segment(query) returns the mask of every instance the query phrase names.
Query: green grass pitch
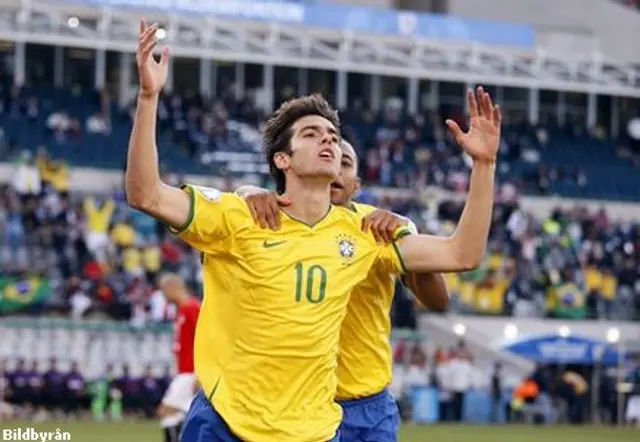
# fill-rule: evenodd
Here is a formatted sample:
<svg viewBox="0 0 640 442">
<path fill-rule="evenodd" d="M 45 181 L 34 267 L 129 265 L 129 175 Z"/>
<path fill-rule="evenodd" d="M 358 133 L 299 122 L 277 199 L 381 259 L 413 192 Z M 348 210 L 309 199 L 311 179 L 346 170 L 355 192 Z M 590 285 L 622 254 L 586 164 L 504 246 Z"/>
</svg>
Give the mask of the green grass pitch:
<svg viewBox="0 0 640 442">
<path fill-rule="evenodd" d="M 566 427 L 510 426 L 447 426 L 443 425 L 425 426 L 405 425 L 400 432 L 400 442 L 537 442 L 541 441 L 558 442 L 640 442 L 640 428 L 616 428 L 597 426 Z M 134 422 L 102 423 L 69 421 L 65 422 L 39 424 L 0 422 L 0 428 L 32 427 L 42 431 L 51 431 L 57 429 L 70 432 L 73 442 L 162 442 L 162 435 L 158 426 L 152 422 Z M 3 434 L 0 430 L 0 441 Z"/>
</svg>

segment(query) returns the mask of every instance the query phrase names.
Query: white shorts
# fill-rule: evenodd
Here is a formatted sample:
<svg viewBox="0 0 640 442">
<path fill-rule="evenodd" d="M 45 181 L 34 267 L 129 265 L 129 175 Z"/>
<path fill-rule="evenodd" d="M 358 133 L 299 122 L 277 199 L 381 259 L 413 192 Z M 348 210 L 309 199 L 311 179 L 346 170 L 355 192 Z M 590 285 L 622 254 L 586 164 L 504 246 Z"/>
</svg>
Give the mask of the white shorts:
<svg viewBox="0 0 640 442">
<path fill-rule="evenodd" d="M 110 241 L 107 233 L 88 232 L 85 237 L 85 242 L 88 249 L 93 255 L 99 259 L 105 259 L 106 252 L 110 244 Z"/>
<path fill-rule="evenodd" d="M 640 421 L 640 395 L 635 395 L 630 397 L 627 404 L 626 415 L 626 420 L 629 421 L 635 420 L 636 421 Z"/>
<path fill-rule="evenodd" d="M 182 373 L 175 376 L 171 382 L 162 400 L 162 405 L 180 410 L 179 417 L 175 415 L 175 419 L 168 419 L 171 421 L 177 420 L 179 422 L 183 420 L 189 409 L 192 401 L 195 395 L 194 389 L 196 381 L 196 375 L 193 373 Z"/>
</svg>

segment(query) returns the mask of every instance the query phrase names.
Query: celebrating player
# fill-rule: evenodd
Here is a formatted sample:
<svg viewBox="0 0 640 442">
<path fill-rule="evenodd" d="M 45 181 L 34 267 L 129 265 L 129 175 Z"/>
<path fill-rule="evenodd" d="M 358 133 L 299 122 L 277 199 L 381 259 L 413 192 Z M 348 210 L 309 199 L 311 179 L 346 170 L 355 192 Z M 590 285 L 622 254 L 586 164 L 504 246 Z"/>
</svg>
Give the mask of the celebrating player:
<svg viewBox="0 0 640 442">
<path fill-rule="evenodd" d="M 179 275 L 173 274 L 160 275 L 158 282 L 160 289 L 169 302 L 177 307 L 178 311 L 175 319 L 174 344 L 174 350 L 177 367 L 177 374 L 172 380 L 158 408 L 158 415 L 161 419 L 161 425 L 164 430 L 165 442 L 178 442 L 182 423 L 187 413 L 196 391 L 197 385 L 196 377 L 194 373 L 194 343 L 197 321 L 201 302 L 191 295 L 184 281 Z"/>
<path fill-rule="evenodd" d="M 340 434 L 342 442 L 370 441 L 391 442 L 396 441 L 400 420 L 396 401 L 387 390 L 392 378 L 392 355 L 390 341 L 390 312 L 395 286 L 395 276 L 372 271 L 365 280 L 354 289 L 349 302 L 346 316 L 342 324 L 338 362 L 338 385 L 336 399 L 342 405 L 344 413 Z M 333 204 L 366 214 L 363 224 L 364 230 L 371 229 L 372 233 L 382 241 L 391 242 L 398 228 L 408 223 L 413 233 L 417 233 L 415 225 L 408 220 L 393 213 L 370 206 L 353 202 L 360 189 L 360 181 L 358 177 L 358 158 L 352 146 L 348 142 L 342 141 L 342 161 L 340 178 L 331 185 L 331 200 Z M 279 229 L 280 206 L 289 206 L 289 201 L 275 193 L 251 186 L 243 186 L 235 192 L 246 198 L 255 221 L 264 228 Z M 435 310 L 444 310 L 448 301 L 448 295 L 444 278 L 438 274 L 419 274 L 411 273 L 405 277 L 419 301 Z"/>
<path fill-rule="evenodd" d="M 195 397 L 183 426 L 182 441 L 246 441 L 314 442 L 338 440 L 342 409 L 334 401 L 337 386 L 335 372 L 340 331 L 350 293 L 374 269 L 385 274 L 401 274 L 407 270 L 425 273 L 468 270 L 478 265 L 484 255 L 492 212 L 495 162 L 499 139 L 500 113 L 483 90 L 478 90 L 481 111 L 471 93 L 472 127 L 465 135 L 454 122 L 448 122 L 459 143 L 475 160 L 467 204 L 456 232 L 449 238 L 420 235 L 399 239 L 394 244 L 378 244 L 372 235 L 361 230 L 364 215 L 331 204 L 330 184 L 339 178 L 341 156 L 338 115 L 321 96 L 303 97 L 283 104 L 267 123 L 263 140 L 277 188 L 292 202 L 281 214 L 281 230 L 276 232 L 256 227 L 245 201 L 236 195 L 190 185 L 181 190 L 167 185 L 160 180 L 155 134 L 158 97 L 167 76 L 167 50 L 158 63 L 152 57 L 157 27 L 141 23 L 137 60 L 141 87 L 129 148 L 126 176 L 126 191 L 129 204 L 167 223 L 182 239 L 203 253 L 204 300 L 196 332 L 195 369 L 204 392 Z"/>
</svg>

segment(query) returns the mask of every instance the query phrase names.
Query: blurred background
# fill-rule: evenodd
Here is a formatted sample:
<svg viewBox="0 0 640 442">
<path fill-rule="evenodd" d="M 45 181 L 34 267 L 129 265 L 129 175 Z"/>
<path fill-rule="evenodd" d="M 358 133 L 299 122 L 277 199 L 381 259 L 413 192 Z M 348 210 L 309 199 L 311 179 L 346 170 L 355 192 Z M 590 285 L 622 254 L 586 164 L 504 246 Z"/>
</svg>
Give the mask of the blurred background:
<svg viewBox="0 0 640 442">
<path fill-rule="evenodd" d="M 640 3 L 636 0 L 195 0 L 0 0 L 0 421 L 0 426 L 50 425 L 72 433 L 73 440 L 157 441 L 162 435 L 153 414 L 173 372 L 172 310 L 154 284 L 157 273 L 168 269 L 185 276 L 195 293 L 201 294 L 200 256 L 169 235 L 156 221 L 125 206 L 122 182 L 136 93 L 135 47 L 140 16 L 162 24 L 158 36 L 171 46 L 174 57 L 159 114 L 159 146 L 164 177 L 170 184 L 186 181 L 232 190 L 243 183 L 272 187 L 259 142 L 264 118 L 286 98 L 321 91 L 340 111 L 344 135 L 358 150 L 365 189 L 359 199 L 411 217 L 423 233 L 451 234 L 462 210 L 471 163 L 444 131 L 444 118 L 465 122 L 465 90 L 481 83 L 502 107 L 504 122 L 493 227 L 486 261 L 478 271 L 446 277 L 452 297 L 447 314 L 428 313 L 399 285 L 394 306 L 394 389 L 405 421 L 401 441 L 537 440 L 541 437 L 566 441 L 637 440 L 640 417 L 640 143 Z M 469 430 L 458 423 L 492 424 Z M 534 433 L 521 425 L 539 425 Z"/>
</svg>

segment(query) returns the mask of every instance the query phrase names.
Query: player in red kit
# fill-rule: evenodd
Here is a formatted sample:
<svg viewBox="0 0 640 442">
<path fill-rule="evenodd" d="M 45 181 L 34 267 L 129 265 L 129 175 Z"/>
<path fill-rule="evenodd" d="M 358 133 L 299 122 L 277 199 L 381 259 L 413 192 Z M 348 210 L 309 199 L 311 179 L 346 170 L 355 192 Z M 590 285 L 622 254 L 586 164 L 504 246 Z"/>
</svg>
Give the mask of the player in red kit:
<svg viewBox="0 0 640 442">
<path fill-rule="evenodd" d="M 197 389 L 197 383 L 194 371 L 194 343 L 197 321 L 200 308 L 200 301 L 191 295 L 183 279 L 175 274 L 165 274 L 159 278 L 159 287 L 169 302 L 177 307 L 177 312 L 175 320 L 174 341 L 174 351 L 177 367 L 177 373 L 168 388 L 158 410 L 165 436 L 165 442 L 179 442 L 180 429 Z"/>
</svg>

